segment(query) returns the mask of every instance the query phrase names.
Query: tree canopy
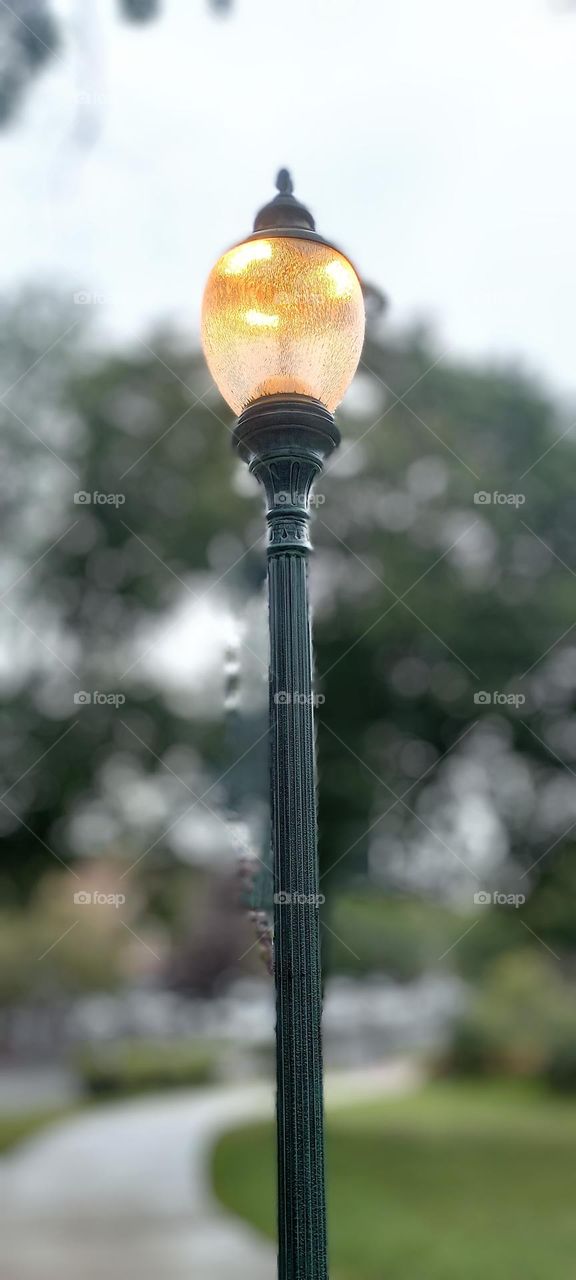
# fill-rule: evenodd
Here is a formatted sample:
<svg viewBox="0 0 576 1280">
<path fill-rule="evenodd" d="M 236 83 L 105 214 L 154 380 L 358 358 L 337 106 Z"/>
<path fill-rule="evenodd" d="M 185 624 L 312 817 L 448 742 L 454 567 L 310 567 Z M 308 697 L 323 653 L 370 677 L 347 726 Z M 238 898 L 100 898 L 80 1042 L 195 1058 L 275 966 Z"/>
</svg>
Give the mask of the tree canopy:
<svg viewBox="0 0 576 1280">
<path fill-rule="evenodd" d="M 523 887 L 529 899 L 523 919 L 546 941 L 573 948 L 575 927 L 566 907 L 573 865 L 576 646 L 573 445 L 570 420 L 547 392 L 519 368 L 465 363 L 441 352 L 424 329 L 383 335 L 375 325 L 367 341 L 359 375 L 339 417 L 344 443 L 323 477 L 315 510 L 313 571 L 319 737 L 321 859 L 325 885 L 369 875 L 391 893 L 423 893 L 470 904 L 483 885 Z M 96 352 L 63 299 L 30 294 L 0 315 L 6 389 L 3 395 L 3 539 L 17 549 L 3 588 L 4 696 L 0 742 L 3 889 L 8 898 L 26 897 L 56 856 L 69 866 L 83 853 L 115 850 L 144 869 L 219 854 L 231 839 L 226 813 L 234 770 L 223 715 L 224 675 L 218 654 L 202 682 L 154 672 L 152 658 L 160 627 L 176 627 L 182 610 L 203 602 L 236 617 L 261 595 L 264 565 L 260 496 L 230 449 L 231 415 L 211 384 L 200 356 L 184 347 L 178 335 L 160 331 L 120 354 Z M 265 748 L 257 708 L 247 708 L 242 789 L 262 793 Z M 266 665 L 252 636 L 244 630 L 238 683 Z M 97 691 L 113 699 L 83 706 L 73 699 L 80 691 Z M 211 648 L 195 613 L 198 645 Z"/>
</svg>

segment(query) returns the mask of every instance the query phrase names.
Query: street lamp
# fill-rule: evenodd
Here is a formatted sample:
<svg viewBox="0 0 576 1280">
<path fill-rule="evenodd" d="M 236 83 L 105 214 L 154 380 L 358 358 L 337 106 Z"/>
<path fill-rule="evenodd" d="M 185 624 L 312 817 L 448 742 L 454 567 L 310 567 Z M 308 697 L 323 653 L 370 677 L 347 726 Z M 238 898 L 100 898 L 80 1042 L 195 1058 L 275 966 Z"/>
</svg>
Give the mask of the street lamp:
<svg viewBox="0 0 576 1280">
<path fill-rule="evenodd" d="M 313 485 L 340 439 L 332 414 L 357 370 L 364 334 L 364 311 L 361 284 L 349 259 L 317 233 L 311 213 L 295 199 L 288 171 L 279 171 L 276 196 L 257 214 L 252 235 L 222 255 L 209 276 L 203 300 L 202 341 L 209 368 L 225 400 L 239 416 L 234 433 L 235 448 L 265 489 L 266 502 L 270 644 L 270 744 L 272 843 L 274 878 L 274 961 L 276 1002 L 278 1213 L 278 1274 L 281 1280 L 327 1280 L 325 1209 L 318 870 L 312 655 L 308 591 L 309 516 Z"/>
</svg>

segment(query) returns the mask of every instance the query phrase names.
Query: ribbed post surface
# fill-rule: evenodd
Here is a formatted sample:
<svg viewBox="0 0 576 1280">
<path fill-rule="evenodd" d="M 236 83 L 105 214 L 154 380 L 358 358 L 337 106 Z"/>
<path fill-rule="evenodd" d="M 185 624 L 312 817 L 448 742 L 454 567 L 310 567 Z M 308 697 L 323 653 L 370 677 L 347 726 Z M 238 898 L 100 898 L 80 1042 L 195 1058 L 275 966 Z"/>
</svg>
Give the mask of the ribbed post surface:
<svg viewBox="0 0 576 1280">
<path fill-rule="evenodd" d="M 309 509 L 313 484 L 340 436 L 326 407 L 308 397 L 277 395 L 257 400 L 242 413 L 235 432 L 235 445 L 265 489 L 267 501 L 270 644 L 270 685 L 272 834 L 275 897 L 274 916 L 274 955 L 277 1021 L 278 1280 L 327 1280 L 321 1025 L 321 982 L 316 814 L 316 791 L 312 656 L 308 593 Z"/>
<path fill-rule="evenodd" d="M 269 556 L 271 752 L 272 816 L 275 877 L 274 942 L 277 1013 L 277 1101 L 279 1280 L 323 1280 L 327 1277 L 324 1171 L 321 1014 L 321 976 L 319 946 L 318 875 L 316 833 L 315 764 L 311 665 L 312 661 L 308 599 L 306 552 L 286 551 Z"/>
</svg>

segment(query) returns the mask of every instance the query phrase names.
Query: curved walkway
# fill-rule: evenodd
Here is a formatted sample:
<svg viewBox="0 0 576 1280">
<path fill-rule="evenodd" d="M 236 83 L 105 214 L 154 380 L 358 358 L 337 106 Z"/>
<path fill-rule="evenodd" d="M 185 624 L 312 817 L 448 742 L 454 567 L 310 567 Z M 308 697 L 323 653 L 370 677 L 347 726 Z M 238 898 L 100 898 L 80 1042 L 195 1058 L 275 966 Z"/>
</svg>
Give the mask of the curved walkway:
<svg viewBox="0 0 576 1280">
<path fill-rule="evenodd" d="M 254 1085 L 150 1097 L 98 1108 L 58 1124 L 24 1145 L 0 1162 L 0 1276 L 9 1280 L 184 1280 L 275 1280 L 275 1257 L 273 1248 L 240 1222 L 225 1215 L 211 1195 L 208 1165 L 217 1134 L 240 1121 L 273 1113 L 270 1087 Z M 412 1064 L 396 1063 L 380 1069 L 347 1074 L 328 1080 L 327 1095 L 333 1103 L 408 1089 L 419 1081 Z"/>
</svg>

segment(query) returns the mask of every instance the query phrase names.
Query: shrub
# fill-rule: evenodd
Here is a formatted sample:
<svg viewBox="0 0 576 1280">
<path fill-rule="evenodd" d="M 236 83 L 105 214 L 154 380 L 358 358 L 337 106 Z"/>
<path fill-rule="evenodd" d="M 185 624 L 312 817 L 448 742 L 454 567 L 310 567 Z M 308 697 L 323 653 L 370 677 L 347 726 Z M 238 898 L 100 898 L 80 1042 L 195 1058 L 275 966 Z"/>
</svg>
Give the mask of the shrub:
<svg viewBox="0 0 576 1280">
<path fill-rule="evenodd" d="M 453 1028 L 449 1049 L 440 1064 L 441 1071 L 449 1075 L 478 1077 L 490 1073 L 493 1068 L 492 1055 L 492 1046 L 488 1042 L 484 1028 L 477 1025 L 473 1017 L 464 1016 L 458 1019 Z"/>
<path fill-rule="evenodd" d="M 558 1073 L 564 1060 L 566 1073 L 573 1045 L 576 1061 L 576 1020 L 571 990 L 556 966 L 547 958 L 527 949 L 502 956 L 490 969 L 485 980 L 473 996 L 470 1007 L 454 1027 L 450 1046 L 442 1065 L 450 1074 L 502 1074 L 532 1076 L 545 1076 L 555 1059 Z"/>
<path fill-rule="evenodd" d="M 567 1033 L 564 1038 L 560 1038 L 558 1042 L 551 1050 L 544 1072 L 545 1081 L 554 1092 L 567 1093 L 576 1093 L 576 1028 L 572 1028 L 571 1034 Z"/>
<path fill-rule="evenodd" d="M 110 1097 L 181 1088 L 197 1087 L 213 1082 L 217 1075 L 217 1058 L 215 1049 L 186 1042 L 171 1043 L 138 1041 L 120 1041 L 110 1045 L 86 1048 L 79 1054 L 78 1067 L 84 1091 L 92 1097 Z"/>
</svg>

